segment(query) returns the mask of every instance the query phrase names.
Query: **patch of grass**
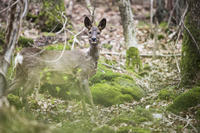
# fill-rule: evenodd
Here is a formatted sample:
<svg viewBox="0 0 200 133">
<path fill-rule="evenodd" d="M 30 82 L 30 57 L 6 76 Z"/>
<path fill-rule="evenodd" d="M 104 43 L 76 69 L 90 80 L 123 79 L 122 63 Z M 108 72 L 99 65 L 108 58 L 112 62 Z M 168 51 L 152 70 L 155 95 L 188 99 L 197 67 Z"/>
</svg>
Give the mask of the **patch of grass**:
<svg viewBox="0 0 200 133">
<path fill-rule="evenodd" d="M 22 47 L 29 47 L 34 43 L 33 39 L 22 36 L 20 36 L 18 41 L 18 45 Z"/>
</svg>

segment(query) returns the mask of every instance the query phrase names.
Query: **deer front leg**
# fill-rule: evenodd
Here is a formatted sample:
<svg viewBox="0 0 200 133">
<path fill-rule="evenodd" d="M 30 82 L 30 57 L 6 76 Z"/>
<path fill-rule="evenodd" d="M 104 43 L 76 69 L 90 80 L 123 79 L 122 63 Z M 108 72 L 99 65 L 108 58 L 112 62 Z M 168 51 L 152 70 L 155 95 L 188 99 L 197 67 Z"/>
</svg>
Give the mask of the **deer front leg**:
<svg viewBox="0 0 200 133">
<path fill-rule="evenodd" d="M 82 96 L 83 98 L 82 99 L 83 107 L 84 111 L 86 111 L 86 107 L 85 102 L 87 98 L 89 102 L 89 104 L 92 106 L 93 110 L 93 111 L 96 115 L 95 105 L 94 107 L 93 99 L 90 88 L 89 87 L 88 79 L 83 79 L 81 82 L 81 86 L 82 94 L 80 94 L 84 96 Z"/>
</svg>

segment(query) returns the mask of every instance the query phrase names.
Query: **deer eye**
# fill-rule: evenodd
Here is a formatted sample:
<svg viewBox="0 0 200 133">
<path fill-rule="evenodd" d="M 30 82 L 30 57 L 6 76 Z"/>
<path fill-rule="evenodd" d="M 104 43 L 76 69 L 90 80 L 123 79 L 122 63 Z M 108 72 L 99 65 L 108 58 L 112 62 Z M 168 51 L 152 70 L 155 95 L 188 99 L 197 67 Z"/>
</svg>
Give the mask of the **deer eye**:
<svg viewBox="0 0 200 133">
<path fill-rule="evenodd" d="M 89 31 L 89 35 L 90 34 L 93 32 Z"/>
<path fill-rule="evenodd" d="M 100 32 L 97 32 L 97 34 L 100 34 Z"/>
</svg>

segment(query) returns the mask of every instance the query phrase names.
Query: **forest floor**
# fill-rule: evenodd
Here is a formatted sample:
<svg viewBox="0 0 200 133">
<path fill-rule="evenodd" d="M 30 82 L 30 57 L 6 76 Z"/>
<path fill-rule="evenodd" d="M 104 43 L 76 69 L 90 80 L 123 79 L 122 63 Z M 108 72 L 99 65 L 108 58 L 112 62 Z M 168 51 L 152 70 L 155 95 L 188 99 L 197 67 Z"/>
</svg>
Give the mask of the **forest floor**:
<svg viewBox="0 0 200 133">
<path fill-rule="evenodd" d="M 177 41 L 172 38 L 176 31 L 176 27 L 169 28 L 164 23 L 157 26 L 151 26 L 149 20 L 149 11 L 148 6 L 134 5 L 133 10 L 135 17 L 136 36 L 138 44 L 140 45 L 140 53 L 143 67 L 148 66 L 148 68 L 138 75 L 143 75 L 139 78 L 135 77 L 136 83 L 146 91 L 146 95 L 139 101 L 134 101 L 130 103 L 126 103 L 107 107 L 96 105 L 97 111 L 97 116 L 93 117 L 92 113 L 92 109 L 88 108 L 89 116 L 83 116 L 81 106 L 79 102 L 69 102 L 67 109 L 64 101 L 57 98 L 51 98 L 43 96 L 39 96 L 37 100 L 37 108 L 32 110 L 32 111 L 36 118 L 40 120 L 45 121 L 56 127 L 61 127 L 72 133 L 84 133 L 91 129 L 97 131 L 104 133 L 111 133 L 115 131 L 119 133 L 137 133 L 160 132 L 173 133 L 178 132 L 183 133 L 195 132 L 196 130 L 194 126 L 197 124 L 192 115 L 188 113 L 189 114 L 176 115 L 166 110 L 167 106 L 172 103 L 174 97 L 182 91 L 181 89 L 177 89 L 180 82 L 180 66 L 181 45 L 182 41 L 181 38 Z M 109 66 L 111 70 L 121 73 L 130 74 L 125 68 L 120 66 L 125 66 L 125 59 L 126 47 L 124 46 L 123 31 L 121 24 L 120 15 L 117 5 L 111 5 L 111 3 L 106 5 L 100 2 L 96 10 L 96 20 L 103 18 L 107 18 L 107 25 L 105 30 L 101 33 L 100 56 L 114 63 Z M 83 29 L 83 24 L 84 16 L 88 14 L 87 9 L 79 3 L 75 3 L 73 8 L 71 22 L 73 26 L 73 34 L 75 35 Z M 79 43 L 75 43 L 75 47 L 84 48 L 84 44 L 88 44 L 86 32 L 83 32 L 76 37 Z M 31 37 L 35 39 L 42 35 L 34 29 L 29 30 L 25 29 L 23 33 L 26 37 Z M 29 99 L 35 99 L 35 93 Z M 154 57 L 154 50 L 157 56 Z M 62 41 L 63 34 L 60 37 Z M 70 37 L 72 33 L 68 33 Z M 158 39 L 154 39 L 156 35 Z"/>
</svg>

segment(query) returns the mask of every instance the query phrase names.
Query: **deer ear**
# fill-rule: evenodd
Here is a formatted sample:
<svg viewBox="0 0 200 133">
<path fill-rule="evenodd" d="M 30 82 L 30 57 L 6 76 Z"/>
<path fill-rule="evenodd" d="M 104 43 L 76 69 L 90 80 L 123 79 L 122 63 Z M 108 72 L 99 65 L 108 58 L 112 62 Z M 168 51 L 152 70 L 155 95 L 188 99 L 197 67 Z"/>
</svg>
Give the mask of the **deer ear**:
<svg viewBox="0 0 200 133">
<path fill-rule="evenodd" d="M 104 29 L 106 26 L 106 19 L 104 17 L 99 23 L 98 27 L 100 31 Z"/>
<path fill-rule="evenodd" d="M 86 16 L 84 20 L 84 24 L 87 29 L 91 29 L 92 25 L 92 23 L 88 17 Z"/>
</svg>

